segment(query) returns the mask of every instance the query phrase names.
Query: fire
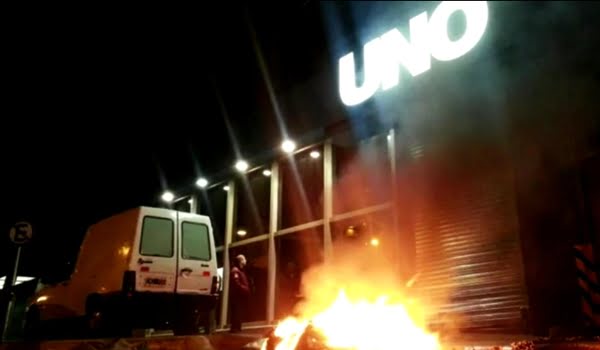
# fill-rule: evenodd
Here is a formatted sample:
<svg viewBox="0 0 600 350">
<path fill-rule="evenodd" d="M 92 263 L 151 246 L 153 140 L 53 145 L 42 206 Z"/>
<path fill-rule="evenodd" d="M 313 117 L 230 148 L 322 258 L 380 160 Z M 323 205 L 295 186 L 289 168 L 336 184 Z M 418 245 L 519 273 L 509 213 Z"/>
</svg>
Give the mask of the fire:
<svg viewBox="0 0 600 350">
<path fill-rule="evenodd" d="M 302 335 L 309 326 L 322 336 L 324 344 L 330 348 L 364 350 L 395 350 L 399 348 L 426 350 L 441 350 L 437 335 L 428 332 L 424 329 L 422 313 L 414 302 L 398 303 L 383 295 L 373 300 L 357 298 L 351 299 L 342 288 L 333 302 L 321 311 L 307 318 L 298 318 L 290 317 L 281 322 L 275 330 L 275 336 L 282 340 L 276 345 L 275 350 L 295 350 Z"/>
<path fill-rule="evenodd" d="M 291 350 L 295 349 L 309 322 L 290 317 L 280 323 L 276 329 L 274 335 L 282 340 L 276 346 L 275 350 Z M 265 350 L 266 343 L 265 343 L 262 350 Z"/>
</svg>

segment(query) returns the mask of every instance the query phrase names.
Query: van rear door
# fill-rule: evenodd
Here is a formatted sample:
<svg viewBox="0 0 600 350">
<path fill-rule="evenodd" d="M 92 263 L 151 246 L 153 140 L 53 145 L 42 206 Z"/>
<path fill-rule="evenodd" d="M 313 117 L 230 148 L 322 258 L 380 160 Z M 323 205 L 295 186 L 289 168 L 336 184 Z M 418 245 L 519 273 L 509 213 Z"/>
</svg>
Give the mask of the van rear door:
<svg viewBox="0 0 600 350">
<path fill-rule="evenodd" d="M 133 253 L 133 258 L 131 262 L 131 268 L 136 271 L 136 291 L 161 292 L 174 292 L 176 282 L 177 260 L 177 250 L 176 250 L 178 238 L 177 229 L 178 229 L 176 212 L 168 211 L 162 209 L 144 208 L 141 213 L 139 234 L 137 238 L 136 250 Z"/>
<path fill-rule="evenodd" d="M 184 294 L 211 294 L 211 289 L 213 276 L 215 276 L 217 270 L 213 236 L 210 220 L 206 217 L 183 212 L 178 212 L 178 228 L 180 233 L 179 248 L 179 262 L 176 292 Z"/>
</svg>

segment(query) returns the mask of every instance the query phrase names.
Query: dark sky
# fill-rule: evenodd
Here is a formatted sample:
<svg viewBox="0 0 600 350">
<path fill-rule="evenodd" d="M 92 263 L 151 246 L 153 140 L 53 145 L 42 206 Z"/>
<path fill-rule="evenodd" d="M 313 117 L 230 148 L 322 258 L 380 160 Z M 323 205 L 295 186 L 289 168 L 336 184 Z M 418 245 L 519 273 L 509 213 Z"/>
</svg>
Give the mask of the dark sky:
<svg viewBox="0 0 600 350">
<path fill-rule="evenodd" d="M 276 93 L 281 93 L 322 67 L 324 47 L 319 4 L 312 1 L 288 1 L 283 4 L 204 3 L 201 8 L 187 9 L 135 8 L 15 9 L 8 31 L 3 34 L 3 110 L 0 161 L 3 171 L 3 211 L 0 221 L 1 276 L 13 254 L 7 238 L 9 227 L 17 220 L 26 220 L 35 224 L 36 240 L 27 250 L 22 274 L 45 273 L 68 260 L 79 244 L 86 227 L 97 220 L 129 207 L 154 204 L 164 185 L 177 189 L 193 182 L 199 174 L 210 175 L 232 164 L 235 156 L 217 95 L 221 98 L 236 140 L 245 155 L 252 155 L 275 146 L 281 138 L 261 72 L 255 44 L 259 44 Z M 299 133 L 308 126 L 299 124 Z"/>
<path fill-rule="evenodd" d="M 0 146 L 3 212 L 0 216 L 0 276 L 5 271 L 14 252 L 7 238 L 9 228 L 16 220 L 28 220 L 35 225 L 36 239 L 25 251 L 22 274 L 39 275 L 63 269 L 65 262 L 73 259 L 88 224 L 130 207 L 155 204 L 163 186 L 182 191 L 201 174 L 211 177 L 232 165 L 236 157 L 232 139 L 245 158 L 276 148 L 282 137 L 265 81 L 270 81 L 287 130 L 293 137 L 347 116 L 356 132 L 356 121 L 365 118 L 359 107 L 350 111 L 341 107 L 337 93 L 336 59 L 395 26 L 406 32 L 409 19 L 420 12 L 430 11 L 440 2 L 317 2 L 313 0 L 297 0 L 269 3 L 207 2 L 195 8 L 131 7 L 27 7 L 4 12 L 7 19 L 2 38 L 3 109 Z M 519 109 L 528 125 L 543 126 L 559 135 L 561 129 L 548 122 L 547 113 L 583 115 L 597 125 L 596 99 L 600 78 L 598 67 L 600 60 L 600 7 L 598 2 L 488 2 L 490 11 L 489 28 L 478 46 L 463 58 L 451 63 L 433 62 L 430 73 L 407 79 L 376 103 L 364 104 L 391 107 L 379 117 L 426 123 L 433 114 L 447 115 L 452 106 L 480 108 L 482 114 L 502 121 L 512 100 L 524 100 Z M 448 119 L 448 125 L 471 132 L 464 117 Z M 532 105 L 525 96 L 537 97 L 542 106 Z M 231 134 L 226 126 L 225 118 L 231 122 Z M 430 127 L 448 131 L 433 122 Z"/>
</svg>

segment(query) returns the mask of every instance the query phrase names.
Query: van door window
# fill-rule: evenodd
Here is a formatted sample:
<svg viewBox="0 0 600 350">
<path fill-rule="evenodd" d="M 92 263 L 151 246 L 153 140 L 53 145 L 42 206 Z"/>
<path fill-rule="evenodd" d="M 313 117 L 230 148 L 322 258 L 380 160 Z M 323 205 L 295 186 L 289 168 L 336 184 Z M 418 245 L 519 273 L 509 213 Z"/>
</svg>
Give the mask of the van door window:
<svg viewBox="0 0 600 350">
<path fill-rule="evenodd" d="M 182 225 L 182 258 L 192 260 L 210 261 L 211 257 L 209 234 L 209 229 L 207 225 L 188 222 L 184 222 Z"/>
<path fill-rule="evenodd" d="M 172 220 L 164 218 L 152 217 L 148 216 L 144 218 L 142 230 L 140 250 L 140 254 L 147 256 L 166 257 L 173 257 L 173 237 L 174 225 Z"/>
</svg>

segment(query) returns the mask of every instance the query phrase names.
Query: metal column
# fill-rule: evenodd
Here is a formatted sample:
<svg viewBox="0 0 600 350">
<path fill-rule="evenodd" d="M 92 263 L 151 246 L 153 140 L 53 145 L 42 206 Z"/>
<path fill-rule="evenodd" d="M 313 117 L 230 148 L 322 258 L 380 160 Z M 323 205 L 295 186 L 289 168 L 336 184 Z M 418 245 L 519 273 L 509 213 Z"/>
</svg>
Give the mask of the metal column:
<svg viewBox="0 0 600 350">
<path fill-rule="evenodd" d="M 0 310 L 5 312 L 0 316 L 3 318 L 0 324 L 0 342 L 4 342 L 6 339 L 9 326 L 13 312 L 15 297 L 14 299 L 13 289 L 15 282 L 17 279 L 19 265 L 22 247 L 19 245 L 16 250 L 16 255 L 12 273 L 6 276 L 3 288 L 0 292 Z M 6 308 L 3 311 L 2 308 Z"/>
<path fill-rule="evenodd" d="M 199 206 L 198 195 L 191 195 L 190 198 L 190 212 L 194 214 L 198 214 L 199 212 Z"/>
<path fill-rule="evenodd" d="M 389 130 L 387 137 L 387 143 L 388 155 L 390 163 L 391 179 L 391 186 L 392 194 L 391 199 L 392 203 L 391 214 L 392 218 L 393 242 L 394 246 L 398 248 L 397 251 L 400 252 L 400 248 L 402 244 L 402 240 L 400 236 L 398 217 L 397 179 L 396 149 L 396 134 L 393 128 Z M 400 254 L 395 260 L 398 265 L 397 267 L 400 272 L 406 271 L 406 262 L 403 254 Z"/>
<path fill-rule="evenodd" d="M 333 195 L 332 197 L 333 175 L 333 149 L 331 139 L 327 139 L 324 144 L 324 154 L 323 158 L 324 172 L 323 177 L 324 181 L 323 194 L 323 222 L 324 244 L 324 257 L 325 261 L 330 261 L 333 253 L 331 231 L 331 226 L 330 224 L 333 213 L 332 206 Z"/>
<path fill-rule="evenodd" d="M 274 235 L 278 228 L 279 208 L 279 167 L 277 162 L 274 162 L 271 167 L 270 200 L 270 218 L 269 227 L 268 250 L 268 274 L 267 297 L 267 319 L 268 323 L 273 323 L 275 316 L 275 305 L 276 283 L 276 267 L 277 269 Z"/>
<path fill-rule="evenodd" d="M 230 278 L 229 274 L 230 268 L 229 247 L 232 241 L 234 220 L 235 198 L 235 183 L 232 179 L 228 184 L 229 187 L 227 195 L 226 216 L 225 235 L 224 252 L 223 250 L 224 263 L 223 267 L 224 283 L 221 304 L 222 302 L 221 312 L 220 327 L 224 328 L 227 323 L 229 287 Z"/>
</svg>

